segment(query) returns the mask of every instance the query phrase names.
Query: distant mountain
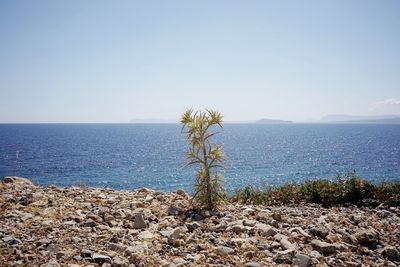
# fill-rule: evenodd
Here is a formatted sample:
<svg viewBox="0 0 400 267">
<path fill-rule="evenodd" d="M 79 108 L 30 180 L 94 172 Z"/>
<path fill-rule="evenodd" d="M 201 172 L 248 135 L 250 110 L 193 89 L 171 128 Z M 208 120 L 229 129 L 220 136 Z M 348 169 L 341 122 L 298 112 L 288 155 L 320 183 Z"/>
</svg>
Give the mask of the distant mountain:
<svg viewBox="0 0 400 267">
<path fill-rule="evenodd" d="M 367 120 L 353 121 L 349 121 L 345 123 L 357 123 L 374 124 L 400 124 L 400 117 L 396 117 L 398 118 L 381 119 L 375 120 Z"/>
<path fill-rule="evenodd" d="M 134 119 L 130 120 L 130 123 L 178 123 L 178 121 L 177 120 L 169 119 L 159 119 L 153 118 L 155 119 Z"/>
<path fill-rule="evenodd" d="M 327 123 L 379 123 L 392 124 L 396 124 L 400 123 L 400 115 L 385 115 L 367 116 L 363 116 L 341 115 L 328 115 L 322 118 L 321 118 L 320 122 Z"/>
<path fill-rule="evenodd" d="M 284 124 L 293 123 L 292 121 L 284 120 L 278 120 L 263 118 L 264 119 L 257 120 L 256 123 L 261 124 Z"/>
</svg>

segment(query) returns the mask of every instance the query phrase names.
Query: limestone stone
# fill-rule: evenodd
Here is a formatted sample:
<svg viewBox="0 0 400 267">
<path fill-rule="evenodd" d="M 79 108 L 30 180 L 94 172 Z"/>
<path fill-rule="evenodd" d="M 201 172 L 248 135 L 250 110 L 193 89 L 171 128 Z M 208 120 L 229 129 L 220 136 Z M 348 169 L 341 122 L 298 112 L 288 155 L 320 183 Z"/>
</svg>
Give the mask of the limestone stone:
<svg viewBox="0 0 400 267">
<path fill-rule="evenodd" d="M 277 233 L 275 229 L 272 227 L 266 224 L 262 223 L 259 223 L 255 225 L 256 232 L 257 231 L 260 235 L 267 236 L 273 236 Z"/>
<path fill-rule="evenodd" d="M 232 254 L 236 251 L 235 250 L 229 247 L 223 246 L 218 246 L 215 251 L 216 251 L 217 254 L 221 256 L 225 256 L 231 254 Z"/>
</svg>

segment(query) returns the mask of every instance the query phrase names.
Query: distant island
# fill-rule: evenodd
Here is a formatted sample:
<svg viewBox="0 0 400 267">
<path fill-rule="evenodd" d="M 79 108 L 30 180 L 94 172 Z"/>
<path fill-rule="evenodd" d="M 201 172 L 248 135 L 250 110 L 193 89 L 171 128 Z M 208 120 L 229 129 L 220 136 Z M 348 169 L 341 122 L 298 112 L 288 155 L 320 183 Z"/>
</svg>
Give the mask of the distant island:
<svg viewBox="0 0 400 267">
<path fill-rule="evenodd" d="M 286 120 L 277 120 L 265 118 L 264 118 L 257 120 L 256 123 L 261 124 L 286 124 L 293 123 L 292 121 Z"/>
<path fill-rule="evenodd" d="M 144 124 L 157 124 L 174 123 L 178 123 L 178 120 L 170 119 L 163 119 L 155 118 L 152 118 L 148 119 L 133 119 L 129 121 L 129 123 Z"/>
<path fill-rule="evenodd" d="M 342 115 L 328 115 L 321 118 L 320 122 L 323 123 L 353 123 L 374 124 L 400 124 L 400 115 L 386 115 L 366 116 L 362 116 Z"/>
</svg>

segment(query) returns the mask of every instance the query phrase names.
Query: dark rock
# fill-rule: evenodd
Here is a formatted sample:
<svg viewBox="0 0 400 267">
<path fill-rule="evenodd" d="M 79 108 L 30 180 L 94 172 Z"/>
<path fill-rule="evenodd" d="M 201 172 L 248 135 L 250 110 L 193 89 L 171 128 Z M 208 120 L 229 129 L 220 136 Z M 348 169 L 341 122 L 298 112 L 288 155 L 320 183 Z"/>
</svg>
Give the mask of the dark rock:
<svg viewBox="0 0 400 267">
<path fill-rule="evenodd" d="M 281 263 L 290 264 L 292 263 L 293 256 L 294 254 L 294 250 L 290 249 L 288 250 L 282 251 L 278 251 L 273 257 L 273 261 L 277 263 Z"/>
<path fill-rule="evenodd" d="M 136 215 L 135 213 L 134 226 L 132 226 L 136 229 L 143 229 L 147 227 L 146 223 L 143 216 L 143 213 L 137 213 Z"/>
<path fill-rule="evenodd" d="M 400 253 L 398 249 L 395 248 L 397 247 L 392 246 L 388 246 L 383 249 L 382 254 L 386 259 L 393 261 L 400 261 Z"/>
<path fill-rule="evenodd" d="M 183 210 L 179 208 L 174 206 L 170 206 L 167 210 L 168 215 L 172 215 L 175 216 L 179 215 L 183 213 Z"/>
<path fill-rule="evenodd" d="M 355 235 L 355 237 L 360 245 L 365 246 L 371 249 L 375 249 L 379 242 L 379 236 L 377 232 L 373 230 L 369 230 L 361 232 L 360 232 Z"/>
<path fill-rule="evenodd" d="M 275 229 L 272 227 L 266 224 L 262 223 L 259 223 L 255 225 L 255 229 L 260 235 L 267 236 L 273 236 L 277 233 Z"/>
<path fill-rule="evenodd" d="M 83 226 L 88 227 L 96 227 L 96 225 L 97 225 L 95 221 L 91 219 L 88 219 L 84 224 L 83 222 Z"/>
<path fill-rule="evenodd" d="M 197 222 L 193 222 L 189 223 L 186 223 L 186 226 L 189 232 L 191 232 L 195 230 L 196 229 L 201 227 L 201 224 Z"/>
<path fill-rule="evenodd" d="M 86 258 L 91 258 L 92 256 L 92 251 L 87 249 L 82 249 L 81 252 L 81 257 Z"/>
<path fill-rule="evenodd" d="M 33 194 L 29 193 L 23 196 L 19 199 L 19 203 L 24 206 L 27 206 L 33 202 Z"/>
<path fill-rule="evenodd" d="M 273 213 L 272 214 L 272 218 L 277 221 L 279 222 L 283 222 L 283 219 L 281 213 L 275 212 Z"/>
<path fill-rule="evenodd" d="M 195 248 L 197 252 L 199 252 L 205 250 L 206 248 L 204 244 L 197 244 Z"/>
<path fill-rule="evenodd" d="M 317 226 L 312 228 L 311 227 L 310 232 L 313 234 L 317 236 L 323 238 L 321 239 L 325 239 L 325 238 L 329 233 L 329 231 L 326 227 L 322 226 Z"/>
<path fill-rule="evenodd" d="M 108 256 L 100 254 L 93 254 L 93 261 L 96 263 L 100 264 L 107 263 L 111 263 L 111 258 Z"/>
<path fill-rule="evenodd" d="M 312 262 L 310 257 L 308 255 L 302 254 L 297 254 L 294 259 L 293 261 L 293 265 L 299 267 L 310 267 Z"/>
</svg>

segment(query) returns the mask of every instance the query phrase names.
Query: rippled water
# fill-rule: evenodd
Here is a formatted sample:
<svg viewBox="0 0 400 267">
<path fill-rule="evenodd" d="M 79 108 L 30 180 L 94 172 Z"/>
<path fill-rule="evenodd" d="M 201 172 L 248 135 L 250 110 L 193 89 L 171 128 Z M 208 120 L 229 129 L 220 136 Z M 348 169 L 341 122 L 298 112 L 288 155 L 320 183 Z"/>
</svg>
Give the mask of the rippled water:
<svg viewBox="0 0 400 267">
<path fill-rule="evenodd" d="M 129 189 L 143 187 L 169 191 L 182 187 L 190 191 L 193 180 L 194 169 L 186 167 L 185 151 L 186 145 L 178 124 L 16 124 L 10 125 L 2 124 L 0 128 L 0 176 L 13 175 L 27 177 L 42 185 L 53 183 L 60 186 L 80 185 Z M 339 172 L 354 170 L 363 178 L 378 181 L 383 179 L 394 180 L 400 178 L 400 125 L 300 124 L 276 125 L 241 124 L 225 124 L 225 130 L 216 141 L 223 144 L 227 156 L 226 167 L 224 171 L 225 185 L 231 190 L 245 185 L 280 184 L 293 180 L 299 181 L 309 178 L 321 177 L 331 179 Z"/>
</svg>

